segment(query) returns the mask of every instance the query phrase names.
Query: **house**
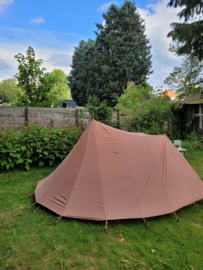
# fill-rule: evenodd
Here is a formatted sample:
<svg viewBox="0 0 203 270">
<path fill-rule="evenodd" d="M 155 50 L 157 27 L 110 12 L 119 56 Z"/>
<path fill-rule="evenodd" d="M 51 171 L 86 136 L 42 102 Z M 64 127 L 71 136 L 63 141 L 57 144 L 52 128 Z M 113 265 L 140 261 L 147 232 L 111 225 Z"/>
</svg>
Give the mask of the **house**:
<svg viewBox="0 0 203 270">
<path fill-rule="evenodd" d="M 169 96 L 169 97 L 171 100 L 172 101 L 176 100 L 178 98 L 178 94 L 177 94 L 171 90 L 170 89 L 166 89 L 168 90 L 164 91 L 164 93 L 160 95 L 162 96 L 166 95 Z"/>
<path fill-rule="evenodd" d="M 194 94 L 188 97 L 179 103 L 182 105 L 192 106 L 193 112 L 193 114 L 196 119 L 196 121 L 200 129 L 203 130 L 203 89 L 202 91 Z"/>
</svg>

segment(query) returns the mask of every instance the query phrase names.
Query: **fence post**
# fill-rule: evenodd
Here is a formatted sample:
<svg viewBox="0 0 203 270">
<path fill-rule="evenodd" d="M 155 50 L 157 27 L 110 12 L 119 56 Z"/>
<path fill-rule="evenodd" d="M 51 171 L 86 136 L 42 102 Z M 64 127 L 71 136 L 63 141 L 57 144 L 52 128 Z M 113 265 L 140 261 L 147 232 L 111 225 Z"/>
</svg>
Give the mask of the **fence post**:
<svg viewBox="0 0 203 270">
<path fill-rule="evenodd" d="M 25 107 L 25 126 L 28 126 L 28 116 L 29 118 L 28 113 L 28 107 Z"/>
<path fill-rule="evenodd" d="M 76 114 L 75 112 L 76 122 L 76 126 L 78 124 L 79 120 L 79 110 L 80 109 L 76 108 Z"/>
<path fill-rule="evenodd" d="M 117 110 L 117 120 L 120 124 L 120 117 L 119 110 Z"/>
</svg>

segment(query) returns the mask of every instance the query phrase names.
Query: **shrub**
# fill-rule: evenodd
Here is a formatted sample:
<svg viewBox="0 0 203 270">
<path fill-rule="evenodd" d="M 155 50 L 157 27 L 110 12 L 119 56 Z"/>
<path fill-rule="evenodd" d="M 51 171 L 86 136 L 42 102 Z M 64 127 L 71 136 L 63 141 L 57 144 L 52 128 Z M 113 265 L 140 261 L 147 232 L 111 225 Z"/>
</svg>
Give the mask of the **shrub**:
<svg viewBox="0 0 203 270">
<path fill-rule="evenodd" d="M 23 167 L 29 170 L 31 164 L 34 164 L 40 166 L 47 164 L 51 166 L 60 164 L 62 160 L 66 157 L 78 140 L 86 127 L 80 122 L 76 127 L 69 125 L 61 127 L 54 127 L 51 125 L 43 126 L 35 124 L 31 124 L 27 127 L 22 126 L 18 129 L 13 128 L 9 125 L 3 128 L 0 132 L 0 168 L 9 170 L 10 168 L 19 167 Z"/>
<path fill-rule="evenodd" d="M 160 93 L 154 93 L 152 87 L 145 82 L 139 85 L 135 85 L 133 82 L 129 82 L 127 88 L 122 96 L 117 99 L 118 103 L 117 102 L 116 108 L 120 110 L 123 124 L 128 131 L 135 132 L 144 132 L 155 135 L 167 133 L 170 127 L 165 123 L 170 121 L 172 114 L 170 109 L 171 105 L 169 102 L 169 97 L 165 96 L 160 96 Z"/>
<path fill-rule="evenodd" d="M 112 116 L 113 109 L 107 105 L 107 103 L 104 99 L 101 103 L 98 97 L 94 96 L 89 96 L 87 102 L 86 106 L 84 106 L 88 109 L 91 116 L 91 118 L 92 118 L 96 120 L 106 124 L 110 124 L 111 126 L 110 120 L 111 114 Z"/>
</svg>

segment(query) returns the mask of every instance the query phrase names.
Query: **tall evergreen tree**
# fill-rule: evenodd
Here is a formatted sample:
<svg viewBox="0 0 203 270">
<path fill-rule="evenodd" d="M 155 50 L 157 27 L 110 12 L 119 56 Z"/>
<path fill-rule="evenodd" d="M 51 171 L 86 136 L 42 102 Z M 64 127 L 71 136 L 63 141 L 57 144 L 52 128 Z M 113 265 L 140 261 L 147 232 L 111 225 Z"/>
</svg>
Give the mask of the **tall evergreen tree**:
<svg viewBox="0 0 203 270">
<path fill-rule="evenodd" d="M 103 100 L 107 100 L 108 104 L 113 106 L 111 95 L 115 92 L 119 96 L 123 94 L 124 89 L 126 88 L 129 81 L 133 81 L 138 86 L 150 74 L 151 62 L 151 56 L 150 51 L 151 47 L 149 41 L 144 33 L 145 29 L 144 21 L 140 16 L 134 3 L 130 1 L 125 1 L 125 3 L 119 8 L 112 4 L 109 8 L 107 14 L 104 14 L 105 24 L 96 24 L 99 31 L 99 33 L 95 32 L 97 36 L 95 49 L 96 53 L 96 60 L 95 64 L 98 77 L 96 88 L 100 90 L 99 96 Z"/>
<path fill-rule="evenodd" d="M 86 43 L 83 39 L 79 44 L 77 48 L 76 46 L 75 49 L 74 54 L 72 60 L 72 66 L 71 64 L 72 69 L 69 76 L 68 75 L 69 86 L 71 90 L 71 95 L 73 99 L 77 104 L 79 106 L 83 106 L 87 103 L 88 94 L 87 90 L 89 86 L 90 83 L 92 88 L 95 83 L 96 79 L 95 80 L 94 67 L 94 60 L 93 62 L 94 57 L 95 41 L 89 39 Z"/>
<path fill-rule="evenodd" d="M 173 40 L 179 42 L 179 47 L 177 53 L 178 55 L 182 55 L 187 54 L 196 57 L 201 61 L 203 58 L 203 30 L 202 32 L 203 26 L 202 14 L 203 10 L 203 0 L 170 0 L 167 6 L 174 7 L 184 7 L 178 14 L 179 18 L 185 18 L 183 23 L 171 23 L 172 31 L 168 32 L 168 37 L 172 37 Z M 190 22 L 187 21 L 190 20 Z"/>
<path fill-rule="evenodd" d="M 151 73 L 151 57 L 149 40 L 144 33 L 145 29 L 144 21 L 140 16 L 134 3 L 130 1 L 125 1 L 125 3 L 119 8 L 112 4 L 106 14 L 102 14 L 106 24 L 96 24 L 98 31 L 96 34 L 96 43 L 90 39 L 88 42 L 81 41 L 78 47 L 76 48 L 73 56 L 72 69 L 71 73 L 69 77 L 71 93 L 74 100 L 80 105 L 85 106 L 88 96 L 93 95 L 99 97 L 100 101 L 106 100 L 110 106 L 114 106 L 116 104 L 112 102 L 112 94 L 122 95 L 129 81 L 133 81 L 137 85 L 146 80 L 147 76 Z"/>
</svg>

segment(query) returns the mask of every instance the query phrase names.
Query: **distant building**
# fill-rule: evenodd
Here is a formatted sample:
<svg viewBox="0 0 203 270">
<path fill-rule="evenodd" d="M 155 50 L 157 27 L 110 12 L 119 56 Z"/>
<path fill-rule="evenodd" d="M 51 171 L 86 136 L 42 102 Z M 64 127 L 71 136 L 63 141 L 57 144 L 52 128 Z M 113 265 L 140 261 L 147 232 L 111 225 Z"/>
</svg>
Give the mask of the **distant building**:
<svg viewBox="0 0 203 270">
<path fill-rule="evenodd" d="M 75 101 L 71 100 L 63 100 L 60 105 L 59 107 L 62 108 L 76 108 L 76 104 Z"/>
<path fill-rule="evenodd" d="M 166 95 L 173 101 L 177 99 L 178 98 L 178 94 L 177 94 L 171 90 L 170 89 L 166 89 L 168 90 L 164 91 L 163 95 L 162 93 L 161 96 Z"/>
<path fill-rule="evenodd" d="M 186 98 L 182 101 L 180 103 L 181 105 L 185 105 L 193 109 L 193 114 L 196 119 L 196 121 L 200 129 L 203 130 L 203 91 L 196 93 Z"/>
</svg>

